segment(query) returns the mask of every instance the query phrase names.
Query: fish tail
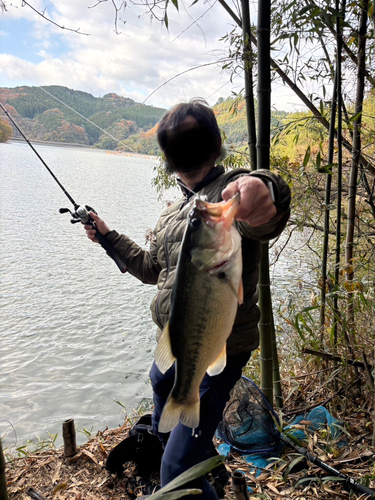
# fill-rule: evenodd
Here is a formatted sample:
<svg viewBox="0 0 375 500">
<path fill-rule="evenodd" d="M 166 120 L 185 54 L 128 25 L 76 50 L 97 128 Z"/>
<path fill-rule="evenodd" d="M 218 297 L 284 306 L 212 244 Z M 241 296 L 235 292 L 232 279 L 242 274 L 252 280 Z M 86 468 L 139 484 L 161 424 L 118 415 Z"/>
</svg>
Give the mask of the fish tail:
<svg viewBox="0 0 375 500">
<path fill-rule="evenodd" d="M 158 432 L 165 433 L 172 431 L 177 424 L 180 422 L 190 428 L 197 428 L 199 424 L 200 401 L 198 396 L 197 401 L 190 404 L 179 404 L 171 395 L 167 401 L 162 413 L 158 427 Z"/>
</svg>

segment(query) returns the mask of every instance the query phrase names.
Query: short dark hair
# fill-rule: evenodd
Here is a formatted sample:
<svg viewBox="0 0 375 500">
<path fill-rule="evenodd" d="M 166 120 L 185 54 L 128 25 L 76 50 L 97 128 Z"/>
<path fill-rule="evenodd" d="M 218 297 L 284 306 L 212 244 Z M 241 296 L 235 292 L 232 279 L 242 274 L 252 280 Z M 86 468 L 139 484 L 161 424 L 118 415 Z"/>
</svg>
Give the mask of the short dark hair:
<svg viewBox="0 0 375 500">
<path fill-rule="evenodd" d="M 174 170 L 183 170 L 187 168 L 196 167 L 198 168 L 208 161 L 212 159 L 216 160 L 220 155 L 221 149 L 221 135 L 214 112 L 203 99 L 196 98 L 187 103 L 181 103 L 175 106 L 164 115 L 159 124 L 157 135 L 158 142 L 161 149 L 171 163 Z M 185 130 L 182 126 L 188 117 L 196 119 L 197 125 Z"/>
</svg>

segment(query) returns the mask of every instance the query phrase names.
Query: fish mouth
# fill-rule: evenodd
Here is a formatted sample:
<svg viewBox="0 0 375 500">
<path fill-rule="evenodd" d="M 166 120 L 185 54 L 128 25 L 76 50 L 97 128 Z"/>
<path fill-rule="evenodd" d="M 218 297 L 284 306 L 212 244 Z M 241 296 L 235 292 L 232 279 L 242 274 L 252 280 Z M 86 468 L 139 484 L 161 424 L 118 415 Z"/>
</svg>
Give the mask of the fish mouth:
<svg viewBox="0 0 375 500">
<path fill-rule="evenodd" d="M 240 193 L 235 193 L 237 194 L 228 200 L 216 203 L 210 203 L 198 198 L 196 198 L 193 211 L 197 214 L 199 213 L 200 217 L 204 220 L 206 224 L 213 226 L 219 222 L 224 222 L 224 227 L 229 228 L 232 224 L 236 214 L 240 201 Z"/>
<path fill-rule="evenodd" d="M 212 267 L 211 270 L 219 270 L 226 266 L 227 263 L 228 265 L 229 260 L 226 260 Z"/>
</svg>

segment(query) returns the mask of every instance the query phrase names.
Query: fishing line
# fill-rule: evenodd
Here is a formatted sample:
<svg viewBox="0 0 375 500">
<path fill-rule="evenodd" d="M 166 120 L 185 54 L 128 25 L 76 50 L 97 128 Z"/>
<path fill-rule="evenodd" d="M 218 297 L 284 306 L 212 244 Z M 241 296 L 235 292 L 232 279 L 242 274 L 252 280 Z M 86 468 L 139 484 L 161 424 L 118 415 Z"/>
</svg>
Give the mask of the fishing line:
<svg viewBox="0 0 375 500">
<path fill-rule="evenodd" d="M 143 104 L 155 93 L 161 88 L 176 78 L 184 74 L 194 70 L 209 66 L 211 66 L 220 62 L 224 62 L 227 58 L 223 58 L 223 59 L 216 61 L 199 65 L 188 69 L 183 71 L 176 75 L 172 77 L 159 86 L 144 99 L 141 104 Z"/>
<path fill-rule="evenodd" d="M 193 18 L 188 12 L 185 5 L 183 4 L 185 10 L 187 14 L 192 21 L 192 23 L 186 28 L 170 42 L 168 43 L 171 44 L 187 31 L 195 24 L 203 31 L 197 23 L 203 17 L 213 8 L 216 3 L 217 0 L 201 15 L 201 16 L 196 19 Z M 203 35 L 205 39 L 205 45 L 207 45 L 206 39 L 204 33 L 204 31 Z"/>
<path fill-rule="evenodd" d="M 105 134 L 113 139 L 120 144 L 123 144 L 129 150 L 133 153 L 137 153 L 133 149 L 126 145 L 124 141 L 119 139 L 104 129 L 99 126 L 67 104 L 51 93 L 41 86 L 37 85 L 33 81 L 28 78 L 27 80 L 31 82 L 37 88 L 43 91 L 51 97 L 73 112 L 92 125 Z M 13 68 L 10 68 L 14 71 L 23 77 L 23 75 L 19 72 Z M 137 104 L 134 107 L 138 106 L 143 104 Z"/>
<path fill-rule="evenodd" d="M 124 145 L 131 153 L 137 153 L 122 140 L 119 139 L 104 129 L 99 126 L 70 106 L 51 93 L 41 86 L 37 85 L 33 81 L 28 78 L 28 80 L 35 85 L 35 87 L 40 89 L 48 95 L 76 114 L 89 123 L 105 134 L 113 139 L 120 144 Z M 142 106 L 145 101 L 142 103 L 138 103 L 133 107 Z M 21 76 L 24 76 L 19 72 L 14 69 L 14 68 L 10 68 Z M 145 99 L 147 100 L 150 96 Z"/>
<path fill-rule="evenodd" d="M 123 140 L 120 140 L 104 129 L 103 129 L 99 126 L 71 107 L 49 92 L 44 88 L 41 86 L 37 87 L 39 88 L 53 98 L 78 115 L 92 125 L 113 139 L 118 142 L 122 144 L 132 152 L 135 153 L 135 151 L 124 143 Z"/>
<path fill-rule="evenodd" d="M 79 208 L 79 206 L 74 200 L 64 187 L 57 178 L 37 151 L 31 143 L 18 125 L 5 108 L 0 101 L 0 106 L 6 115 L 11 121 L 18 131 L 22 136 L 30 147 L 34 152 L 51 175 L 60 187 L 69 200 L 73 205 L 75 210 Z"/>
<path fill-rule="evenodd" d="M 9 420 L 5 419 L 1 419 L 0 421 L 0 425 L 3 421 L 4 422 L 8 423 L 11 427 L 14 433 L 14 442 L 13 446 L 16 447 L 17 443 L 17 433 L 15 428 L 13 424 Z M 6 435 L 7 434 L 3 434 L 0 438 L 3 439 Z"/>
<path fill-rule="evenodd" d="M 105 249 L 108 255 L 113 259 L 120 270 L 123 274 L 127 271 L 127 267 L 121 258 L 114 250 L 107 240 L 105 235 L 101 234 L 90 214 L 90 212 L 96 213 L 94 209 L 88 205 L 82 206 L 78 205 L 54 174 L 23 132 L 16 122 L 5 108 L 0 101 L 0 107 L 16 128 L 36 155 L 62 190 L 74 207 L 74 212 L 73 212 L 67 208 L 60 208 L 59 213 L 70 213 L 72 217 L 71 222 L 76 223 L 80 222 L 92 226 L 96 231 L 96 238 L 101 246 Z"/>
</svg>

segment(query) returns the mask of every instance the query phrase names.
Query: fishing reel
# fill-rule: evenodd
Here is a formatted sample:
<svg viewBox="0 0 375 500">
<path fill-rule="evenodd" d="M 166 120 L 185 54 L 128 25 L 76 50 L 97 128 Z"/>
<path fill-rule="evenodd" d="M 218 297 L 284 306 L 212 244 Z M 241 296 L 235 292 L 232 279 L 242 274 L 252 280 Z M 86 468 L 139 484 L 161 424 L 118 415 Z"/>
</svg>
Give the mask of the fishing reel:
<svg viewBox="0 0 375 500">
<path fill-rule="evenodd" d="M 86 224 L 90 224 L 94 226 L 92 219 L 89 214 L 90 211 L 96 214 L 98 213 L 91 207 L 87 205 L 83 206 L 76 205 L 75 207 L 75 211 L 73 213 L 70 209 L 66 208 L 61 208 L 59 209 L 59 213 L 70 213 L 72 217 L 71 222 L 73 224 L 81 222 L 81 223 Z"/>
<path fill-rule="evenodd" d="M 111 258 L 113 259 L 118 267 L 122 273 L 125 273 L 127 270 L 126 264 L 122 260 L 120 256 L 115 252 L 113 248 L 109 243 L 105 235 L 101 234 L 97 228 L 95 223 L 91 217 L 89 212 L 97 213 L 93 208 L 87 205 L 83 206 L 77 205 L 79 204 L 74 204 L 74 212 L 67 208 L 60 208 L 58 213 L 68 213 L 72 216 L 71 223 L 74 224 L 79 223 L 88 224 L 92 226 L 96 231 L 96 238 L 100 244 Z"/>
</svg>

